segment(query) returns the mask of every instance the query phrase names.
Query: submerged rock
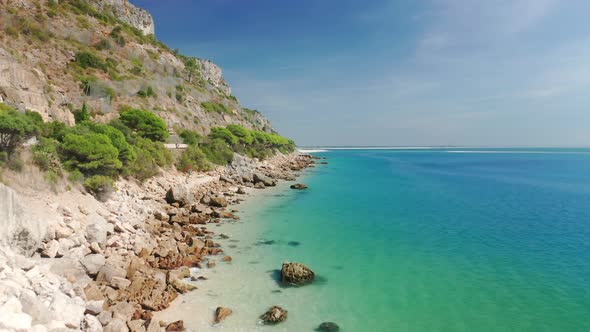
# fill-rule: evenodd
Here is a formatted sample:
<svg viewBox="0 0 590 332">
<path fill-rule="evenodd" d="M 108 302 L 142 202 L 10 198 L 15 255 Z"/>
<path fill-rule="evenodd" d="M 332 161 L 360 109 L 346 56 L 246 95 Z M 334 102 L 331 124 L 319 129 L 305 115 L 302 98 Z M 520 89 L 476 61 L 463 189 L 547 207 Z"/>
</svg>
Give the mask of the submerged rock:
<svg viewBox="0 0 590 332">
<path fill-rule="evenodd" d="M 296 184 L 294 184 L 289 187 L 292 189 L 301 190 L 309 188 L 308 187 L 308 186 L 304 184 L 298 183 Z"/>
<path fill-rule="evenodd" d="M 217 324 L 224 320 L 230 315 L 234 312 L 231 309 L 223 307 L 218 307 L 215 312 L 214 324 Z"/>
<path fill-rule="evenodd" d="M 339 331 L 339 327 L 336 323 L 330 322 L 323 322 L 325 323 L 321 323 L 317 329 L 316 328 L 317 331 L 326 332 L 335 332 Z"/>
<path fill-rule="evenodd" d="M 269 309 L 262 315 L 260 317 L 264 324 L 277 324 L 287 319 L 288 311 L 287 311 L 282 308 L 278 306 L 274 306 Z"/>
<path fill-rule="evenodd" d="M 296 285 L 301 285 L 309 283 L 313 281 L 315 277 L 314 272 L 303 264 L 299 263 L 284 262 L 282 266 L 281 273 L 281 281 L 284 282 Z"/>
</svg>

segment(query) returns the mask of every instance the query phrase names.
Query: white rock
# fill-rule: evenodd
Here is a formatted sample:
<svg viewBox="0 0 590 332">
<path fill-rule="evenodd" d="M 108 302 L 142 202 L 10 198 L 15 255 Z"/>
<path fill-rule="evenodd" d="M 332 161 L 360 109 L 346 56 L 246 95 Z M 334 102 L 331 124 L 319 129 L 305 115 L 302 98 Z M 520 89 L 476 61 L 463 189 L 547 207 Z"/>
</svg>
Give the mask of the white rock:
<svg viewBox="0 0 590 332">
<path fill-rule="evenodd" d="M 54 239 L 44 244 L 44 248 L 41 254 L 45 257 L 52 258 L 56 257 L 57 253 L 59 249 L 59 242 Z"/>
<path fill-rule="evenodd" d="M 46 332 L 47 330 L 47 328 L 43 325 L 39 324 L 31 327 L 30 332 Z"/>
<path fill-rule="evenodd" d="M 99 321 L 97 317 L 87 314 L 84 319 L 84 331 L 89 332 L 98 332 L 103 331 L 102 325 L 100 321 Z"/>
<path fill-rule="evenodd" d="M 97 317 L 101 324 L 104 326 L 111 322 L 112 318 L 113 320 L 113 316 L 112 312 L 106 311 L 102 311 Z"/>
<path fill-rule="evenodd" d="M 0 312 L 0 329 L 5 329 L 9 331 L 29 331 L 31 327 L 32 319 L 28 314 L 22 313 L 8 313 Z"/>
<path fill-rule="evenodd" d="M 126 323 L 119 319 L 113 319 L 109 324 L 105 326 L 103 331 L 106 332 L 128 332 L 129 330 L 126 324 Z"/>
<path fill-rule="evenodd" d="M 55 235 L 57 239 L 66 238 L 67 238 L 73 235 L 74 231 L 69 227 L 65 225 L 59 224 L 55 226 Z"/>
<path fill-rule="evenodd" d="M 97 301 L 87 301 L 86 304 L 86 312 L 92 315 L 99 315 L 102 311 L 103 313 L 104 300 L 99 300 Z"/>
<path fill-rule="evenodd" d="M 90 254 L 81 259 L 81 263 L 84 267 L 89 275 L 96 275 L 99 271 L 105 264 L 106 260 L 104 255 L 100 254 Z"/>
</svg>

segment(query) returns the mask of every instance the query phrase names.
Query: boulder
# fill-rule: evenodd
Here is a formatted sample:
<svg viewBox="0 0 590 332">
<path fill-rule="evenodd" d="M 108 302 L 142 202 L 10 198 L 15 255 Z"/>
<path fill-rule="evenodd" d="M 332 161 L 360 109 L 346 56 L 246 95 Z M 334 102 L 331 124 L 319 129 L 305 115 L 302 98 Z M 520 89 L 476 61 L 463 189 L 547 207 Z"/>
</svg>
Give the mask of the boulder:
<svg viewBox="0 0 590 332">
<path fill-rule="evenodd" d="M 277 181 L 261 173 L 257 172 L 253 174 L 254 184 L 262 183 L 266 186 L 275 186 Z"/>
<path fill-rule="evenodd" d="M 228 203 L 225 197 L 221 196 L 215 196 L 210 198 L 210 205 L 216 207 L 225 207 L 229 204 Z"/>
<path fill-rule="evenodd" d="M 106 332 L 128 332 L 129 330 L 126 323 L 123 321 L 119 319 L 113 319 L 105 326 L 103 331 Z"/>
<path fill-rule="evenodd" d="M 282 308 L 278 306 L 274 306 L 269 309 L 262 315 L 261 314 L 260 318 L 264 324 L 277 324 L 287 319 L 288 312 Z"/>
<path fill-rule="evenodd" d="M 189 189 L 186 185 L 176 185 L 178 186 L 171 187 L 166 194 L 166 202 L 169 204 L 179 203 L 179 206 L 183 206 L 192 203 L 193 198 L 191 193 Z"/>
<path fill-rule="evenodd" d="M 55 258 L 58 252 L 59 248 L 59 243 L 58 241 L 54 239 L 44 244 L 44 248 L 41 252 L 42 257 Z"/>
<path fill-rule="evenodd" d="M 99 269 L 96 277 L 96 281 L 99 283 L 103 282 L 106 283 L 110 284 L 111 283 L 113 278 L 116 277 L 124 278 L 126 276 L 126 272 L 124 269 L 114 266 L 115 265 L 106 264 Z"/>
<path fill-rule="evenodd" d="M 104 255 L 100 254 L 91 254 L 82 258 L 80 262 L 82 264 L 86 271 L 89 275 L 94 276 L 98 274 L 100 269 L 105 265 L 106 260 Z"/>
<path fill-rule="evenodd" d="M 301 285 L 312 282 L 314 280 L 315 276 L 314 272 L 303 264 L 299 263 L 284 262 L 282 266 L 281 273 L 281 281 L 287 283 L 297 285 Z"/>
<path fill-rule="evenodd" d="M 224 320 L 230 315 L 234 312 L 230 309 L 225 307 L 218 307 L 215 312 L 214 323 L 215 324 L 217 324 Z"/>
<path fill-rule="evenodd" d="M 67 238 L 73 235 L 74 231 L 69 227 L 65 225 L 59 224 L 57 224 L 55 228 L 55 233 L 56 239 Z"/>
<path fill-rule="evenodd" d="M 104 248 L 107 238 L 107 231 L 109 228 L 107 221 L 101 216 L 94 212 L 89 218 L 89 222 L 86 231 L 86 237 L 89 243 L 95 242 Z"/>
<path fill-rule="evenodd" d="M 133 320 L 128 322 L 128 326 L 131 332 L 145 332 L 146 330 L 144 325 L 146 321 L 139 319 L 136 320 Z"/>
<path fill-rule="evenodd" d="M 182 320 L 178 320 L 180 321 L 176 321 L 167 325 L 165 331 L 166 329 L 166 332 L 180 331 L 184 331 L 184 324 Z"/>
<path fill-rule="evenodd" d="M 316 331 L 327 332 L 335 332 L 339 331 L 339 327 L 336 323 L 330 322 L 324 322 L 319 325 L 319 326 L 316 330 Z"/>
<path fill-rule="evenodd" d="M 130 286 L 125 291 L 128 300 L 138 303 L 144 308 L 151 310 L 162 310 L 168 307 L 171 301 L 173 301 L 177 296 L 177 292 L 172 287 L 167 285 L 165 280 L 162 280 L 156 277 L 146 276 L 139 276 L 134 278 Z"/>
<path fill-rule="evenodd" d="M 86 307 L 85 314 L 89 314 L 95 316 L 96 316 L 103 312 L 104 300 L 94 300 L 90 301 L 86 301 Z"/>
<path fill-rule="evenodd" d="M 101 323 L 98 318 L 89 314 L 86 314 L 84 319 L 83 326 L 83 330 L 87 332 L 99 332 L 103 331 L 103 328 Z"/>
<path fill-rule="evenodd" d="M 292 189 L 301 190 L 309 188 L 308 187 L 308 186 L 304 184 L 298 183 L 296 184 L 294 184 L 289 187 Z"/>
</svg>

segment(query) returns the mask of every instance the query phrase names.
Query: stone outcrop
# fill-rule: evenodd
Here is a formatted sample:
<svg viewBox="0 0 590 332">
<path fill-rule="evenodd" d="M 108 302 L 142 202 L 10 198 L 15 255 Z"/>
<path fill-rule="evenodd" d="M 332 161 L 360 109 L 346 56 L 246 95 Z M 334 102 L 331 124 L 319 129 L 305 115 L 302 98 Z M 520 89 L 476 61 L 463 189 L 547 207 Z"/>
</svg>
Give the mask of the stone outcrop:
<svg viewBox="0 0 590 332">
<path fill-rule="evenodd" d="M 29 206 L 24 198 L 19 195 L 12 189 L 0 183 L 0 244 L 15 249 L 19 252 L 26 255 L 31 255 L 41 244 L 51 230 L 55 228 L 57 215 L 51 213 L 47 211 L 36 211 Z M 50 250 L 53 254 L 53 258 L 57 254 L 58 244 L 56 241 Z"/>
<path fill-rule="evenodd" d="M 294 184 L 290 186 L 291 189 L 300 190 L 307 189 L 308 187 L 307 185 L 299 183 L 295 184 Z"/>
<path fill-rule="evenodd" d="M 209 60 L 202 59 L 198 59 L 200 67 L 202 78 L 209 82 L 220 90 L 227 95 L 231 95 L 231 89 L 230 87 L 222 76 L 222 72 L 221 68 Z"/>
<path fill-rule="evenodd" d="M 303 285 L 311 282 L 314 280 L 315 276 L 314 272 L 303 264 L 299 263 L 284 262 L 282 266 L 281 273 L 281 282 L 287 283 L 295 285 Z"/>
<path fill-rule="evenodd" d="M 103 11 L 109 11 L 113 13 L 113 15 L 122 21 L 125 22 L 141 31 L 145 35 L 155 34 L 155 25 L 151 14 L 145 10 L 135 6 L 126 0 L 96 0 L 92 2 L 99 9 Z"/>
<path fill-rule="evenodd" d="M 261 314 L 260 318 L 264 324 L 267 324 L 272 325 L 277 324 L 286 320 L 288 315 L 288 311 L 287 311 L 282 308 L 278 306 L 274 306 L 269 309 L 262 315 Z"/>
</svg>

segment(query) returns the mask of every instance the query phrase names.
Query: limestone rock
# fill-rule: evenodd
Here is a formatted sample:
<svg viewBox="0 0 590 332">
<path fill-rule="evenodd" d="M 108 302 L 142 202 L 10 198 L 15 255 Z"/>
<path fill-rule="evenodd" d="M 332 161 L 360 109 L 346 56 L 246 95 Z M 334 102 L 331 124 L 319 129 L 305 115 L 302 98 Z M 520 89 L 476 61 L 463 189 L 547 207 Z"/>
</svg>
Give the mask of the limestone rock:
<svg viewBox="0 0 590 332">
<path fill-rule="evenodd" d="M 106 260 L 104 255 L 100 254 L 90 254 L 81 259 L 81 263 L 89 275 L 94 276 L 98 274 L 101 269 L 105 264 Z"/>
<path fill-rule="evenodd" d="M 218 307 L 215 312 L 214 323 L 215 324 L 217 324 L 224 320 L 230 315 L 234 312 L 230 309 L 225 307 Z"/>
<path fill-rule="evenodd" d="M 41 255 L 44 257 L 52 258 L 56 257 L 59 249 L 59 243 L 58 241 L 54 239 L 44 244 L 44 248 L 41 252 Z"/>
<path fill-rule="evenodd" d="M 186 330 L 184 328 L 184 324 L 182 320 L 181 320 L 168 324 L 166 327 L 166 332 L 182 331 Z"/>
<path fill-rule="evenodd" d="M 282 266 L 281 273 L 281 281 L 287 283 L 297 285 L 301 285 L 312 282 L 314 280 L 315 276 L 314 272 L 310 269 L 304 265 L 300 263 L 296 263 L 284 262 Z"/>
<path fill-rule="evenodd" d="M 265 175 L 261 173 L 257 172 L 253 174 L 254 184 L 263 183 L 266 187 L 270 186 L 274 186 L 276 185 L 276 181 Z"/>
<path fill-rule="evenodd" d="M 92 315 L 88 314 L 86 314 L 84 318 L 83 329 L 84 331 L 89 332 L 98 332 L 103 331 L 102 325 L 98 318 Z"/>
<path fill-rule="evenodd" d="M 125 322 L 119 319 L 113 319 L 105 326 L 103 331 L 106 332 L 128 332 L 129 330 Z"/>
<path fill-rule="evenodd" d="M 301 190 L 309 188 L 308 187 L 308 186 L 304 184 L 298 183 L 296 184 L 294 184 L 289 187 L 292 189 Z"/>
<path fill-rule="evenodd" d="M 282 308 L 278 306 L 274 306 L 269 309 L 262 315 L 260 317 L 264 324 L 277 324 L 287 319 L 288 312 Z"/>
<path fill-rule="evenodd" d="M 210 205 L 216 207 L 225 207 L 229 204 L 228 203 L 225 197 L 221 196 L 214 196 L 216 197 L 211 197 L 210 201 Z"/>
</svg>

